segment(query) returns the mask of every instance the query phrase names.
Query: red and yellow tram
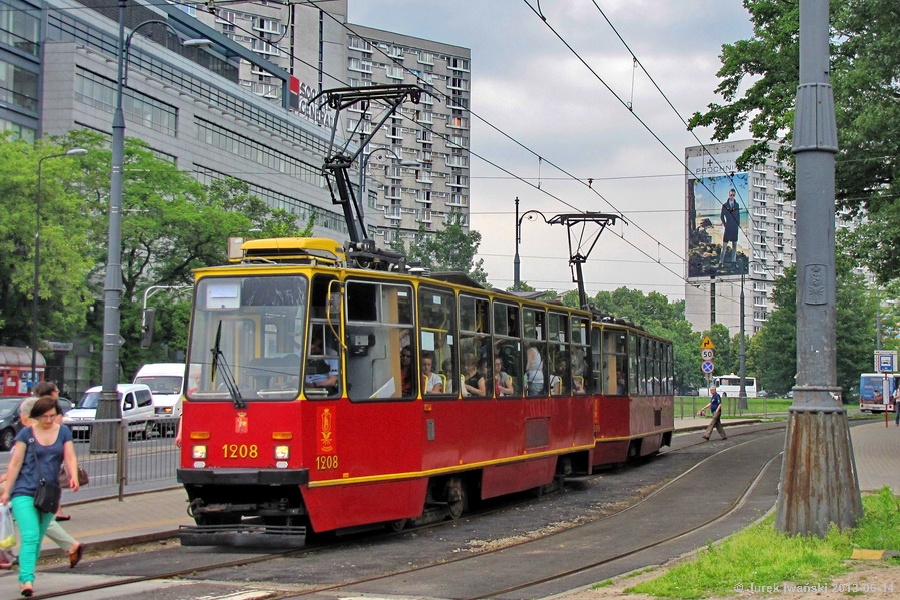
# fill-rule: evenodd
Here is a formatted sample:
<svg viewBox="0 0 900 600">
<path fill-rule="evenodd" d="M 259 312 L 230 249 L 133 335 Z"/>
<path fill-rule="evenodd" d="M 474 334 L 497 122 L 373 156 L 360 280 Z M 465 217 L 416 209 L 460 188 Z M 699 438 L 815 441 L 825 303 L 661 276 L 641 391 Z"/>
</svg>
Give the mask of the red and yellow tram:
<svg viewBox="0 0 900 600">
<path fill-rule="evenodd" d="M 460 516 L 470 502 L 552 484 L 560 478 L 654 453 L 670 442 L 674 426 L 672 344 L 629 325 L 586 312 L 481 287 L 459 274 L 422 274 L 403 269 L 361 268 L 337 242 L 323 239 L 283 238 L 245 242 L 241 263 L 197 270 L 189 349 L 179 479 L 186 488 L 197 527 L 182 533 L 183 544 L 226 543 L 252 526 L 280 535 L 303 531 L 323 532 L 380 522 L 400 526 L 407 522 Z"/>
</svg>

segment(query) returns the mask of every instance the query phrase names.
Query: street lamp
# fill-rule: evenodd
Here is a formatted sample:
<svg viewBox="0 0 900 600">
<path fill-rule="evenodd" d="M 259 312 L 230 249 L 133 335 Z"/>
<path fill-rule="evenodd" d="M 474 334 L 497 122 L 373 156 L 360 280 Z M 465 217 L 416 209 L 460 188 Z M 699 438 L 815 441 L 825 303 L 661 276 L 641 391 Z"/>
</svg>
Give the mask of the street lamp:
<svg viewBox="0 0 900 600">
<path fill-rule="evenodd" d="M 36 384 L 36 363 L 38 339 L 39 295 L 40 241 L 41 225 L 42 189 L 42 168 L 44 160 L 61 157 L 87 154 L 87 149 L 75 148 L 62 153 L 45 156 L 39 159 L 36 206 L 36 222 L 34 268 L 33 296 L 32 307 L 32 340 L 31 373 L 30 379 L 32 387 Z"/>
<path fill-rule="evenodd" d="M 366 172 L 369 160 L 373 156 L 381 152 L 389 154 L 393 156 L 397 165 L 402 166 L 413 167 L 421 165 L 420 160 L 403 160 L 393 149 L 387 148 L 378 148 L 370 153 L 364 155 L 360 166 L 358 187 L 359 191 L 359 211 L 362 222 L 360 225 L 364 227 L 364 221 L 366 198 Z"/>
<path fill-rule="evenodd" d="M 121 255 L 124 148 L 125 123 L 123 109 L 123 92 L 127 69 L 128 52 L 134 35 L 142 27 L 152 24 L 161 24 L 174 33 L 179 34 L 166 21 L 155 19 L 145 21 L 134 27 L 126 38 L 125 32 L 126 8 L 127 0 L 119 0 L 118 21 L 118 51 L 115 108 L 112 130 L 108 246 L 108 255 L 104 286 L 104 318 L 102 364 L 102 388 L 97 418 L 114 418 L 120 416 L 117 389 L 120 336 Z M 210 45 L 210 40 L 187 40 L 182 44 L 192 46 Z"/>
<path fill-rule="evenodd" d="M 519 246 L 521 239 L 521 221 L 527 217 L 531 220 L 537 219 L 534 215 L 539 215 L 543 218 L 545 222 L 549 224 L 548 219 L 540 211 L 534 210 L 527 211 L 519 217 L 519 198 L 515 197 L 515 204 L 516 225 L 515 234 L 515 245 L 514 268 L 514 291 L 520 291 L 520 265 Z"/>
</svg>

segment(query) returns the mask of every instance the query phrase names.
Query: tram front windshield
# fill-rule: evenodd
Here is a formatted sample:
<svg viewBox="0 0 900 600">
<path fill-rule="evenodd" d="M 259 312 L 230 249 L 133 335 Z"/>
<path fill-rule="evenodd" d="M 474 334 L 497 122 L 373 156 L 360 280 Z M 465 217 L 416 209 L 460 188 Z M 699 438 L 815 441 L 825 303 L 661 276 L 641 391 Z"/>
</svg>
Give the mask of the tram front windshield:
<svg viewBox="0 0 900 600">
<path fill-rule="evenodd" d="M 240 406 L 249 401 L 272 400 L 288 400 L 297 398 L 305 350 L 303 346 L 308 283 L 304 276 L 206 277 L 197 282 L 191 326 L 187 398 L 197 401 L 230 399 Z"/>
</svg>

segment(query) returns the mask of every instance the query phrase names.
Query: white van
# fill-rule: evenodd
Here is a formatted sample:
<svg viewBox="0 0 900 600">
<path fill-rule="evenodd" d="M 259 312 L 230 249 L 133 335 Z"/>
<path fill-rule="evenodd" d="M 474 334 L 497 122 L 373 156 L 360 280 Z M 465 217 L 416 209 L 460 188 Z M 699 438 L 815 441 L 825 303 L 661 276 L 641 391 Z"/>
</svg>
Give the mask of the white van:
<svg viewBox="0 0 900 600">
<path fill-rule="evenodd" d="M 138 371 L 134 380 L 134 384 L 144 384 L 150 387 L 153 397 L 153 402 L 158 424 L 162 434 L 170 433 L 174 435 L 182 410 L 182 404 L 183 384 L 185 372 L 185 363 L 157 363 L 142 366 Z"/>
<path fill-rule="evenodd" d="M 117 389 L 122 417 L 129 433 L 147 439 L 153 431 L 155 426 L 155 417 L 152 394 L 148 385 L 118 384 Z M 86 439 L 90 437 L 91 428 L 94 421 L 99 404 L 102 386 L 96 386 L 87 390 L 77 405 L 63 416 L 63 421 L 71 430 L 75 439 Z"/>
</svg>

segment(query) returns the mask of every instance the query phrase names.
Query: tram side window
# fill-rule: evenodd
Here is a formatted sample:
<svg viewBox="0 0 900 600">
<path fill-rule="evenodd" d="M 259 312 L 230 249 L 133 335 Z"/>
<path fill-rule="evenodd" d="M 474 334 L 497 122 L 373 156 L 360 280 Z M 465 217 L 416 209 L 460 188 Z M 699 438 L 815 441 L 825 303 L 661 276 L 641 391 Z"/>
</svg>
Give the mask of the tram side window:
<svg viewBox="0 0 900 600">
<path fill-rule="evenodd" d="M 608 362 L 608 355 L 605 353 L 603 344 L 605 341 L 602 334 L 602 330 L 598 327 L 591 327 L 592 366 L 594 375 L 593 380 L 593 387 L 591 391 L 593 394 L 608 393 L 608 382 L 607 380 L 610 369 Z M 613 368 L 612 383 L 614 390 L 615 380 L 614 369 Z"/>
<path fill-rule="evenodd" d="M 553 396 L 570 395 L 572 390 L 570 357 L 568 349 L 568 315 L 552 312 L 548 314 L 549 351 L 550 361 L 549 393 Z"/>
<path fill-rule="evenodd" d="M 637 336 L 637 379 L 638 385 L 637 390 L 640 395 L 646 395 L 648 391 L 649 370 L 648 369 L 648 340 L 642 336 Z"/>
<path fill-rule="evenodd" d="M 586 393 L 590 365 L 588 363 L 587 340 L 588 323 L 587 319 L 572 316 L 571 320 L 572 326 L 570 338 L 571 342 L 571 357 L 572 393 L 577 394 L 582 394 Z"/>
<path fill-rule="evenodd" d="M 428 376 L 422 369 L 423 395 L 432 394 L 456 395 L 459 391 L 459 380 L 454 374 L 458 358 L 456 344 L 454 298 L 452 291 L 432 288 L 423 286 L 418 288 L 418 299 L 420 330 L 420 346 L 423 362 L 427 357 L 432 360 L 431 372 Z M 433 384 L 439 380 L 440 388 Z"/>
<path fill-rule="evenodd" d="M 627 335 L 625 331 L 603 329 L 603 348 L 605 363 L 603 392 L 610 395 L 624 395 L 628 393 L 628 372 Z"/>
<path fill-rule="evenodd" d="M 524 362 L 525 366 L 526 394 L 530 396 L 542 396 L 548 394 L 549 370 L 545 322 L 545 312 L 536 309 L 524 308 L 523 313 L 525 348 Z"/>
<path fill-rule="evenodd" d="M 418 390 L 418 359 L 413 332 L 413 293 L 410 285 L 387 282 L 348 281 L 346 288 L 346 300 L 347 374 L 348 394 L 352 401 L 375 400 L 393 398 L 414 398 Z"/>
<path fill-rule="evenodd" d="M 304 377 L 304 389 L 307 396 L 313 397 L 334 396 L 340 392 L 340 374 L 338 346 L 337 340 L 327 322 L 315 318 L 310 324 L 309 335 L 307 347 L 306 369 Z"/>
<path fill-rule="evenodd" d="M 460 342 L 460 356 L 459 385 L 463 397 L 485 397 L 493 395 L 492 388 L 493 375 L 492 350 L 490 340 L 490 304 L 489 299 L 461 294 L 459 300 Z"/>
<path fill-rule="evenodd" d="M 640 358 L 638 340 L 636 333 L 629 333 L 627 336 L 628 348 L 627 346 L 628 358 L 628 392 L 631 394 L 640 394 L 639 390 L 638 379 L 639 381 L 638 365 Z"/>
<path fill-rule="evenodd" d="M 664 364 L 662 352 L 662 343 L 658 340 L 653 340 L 654 354 L 654 370 L 653 393 L 658 395 L 663 393 Z"/>
<path fill-rule="evenodd" d="M 496 382 L 499 377 L 498 383 L 494 385 L 494 392 L 499 396 L 513 397 L 522 395 L 523 383 L 522 368 L 519 309 L 517 305 L 509 304 L 502 302 L 494 302 L 494 309 L 494 377 Z M 499 363 L 499 372 L 496 367 Z"/>
<path fill-rule="evenodd" d="M 668 373 L 667 374 L 667 384 L 666 395 L 673 395 L 675 390 L 674 389 L 674 348 L 671 343 L 667 343 L 666 345 Z"/>
</svg>

